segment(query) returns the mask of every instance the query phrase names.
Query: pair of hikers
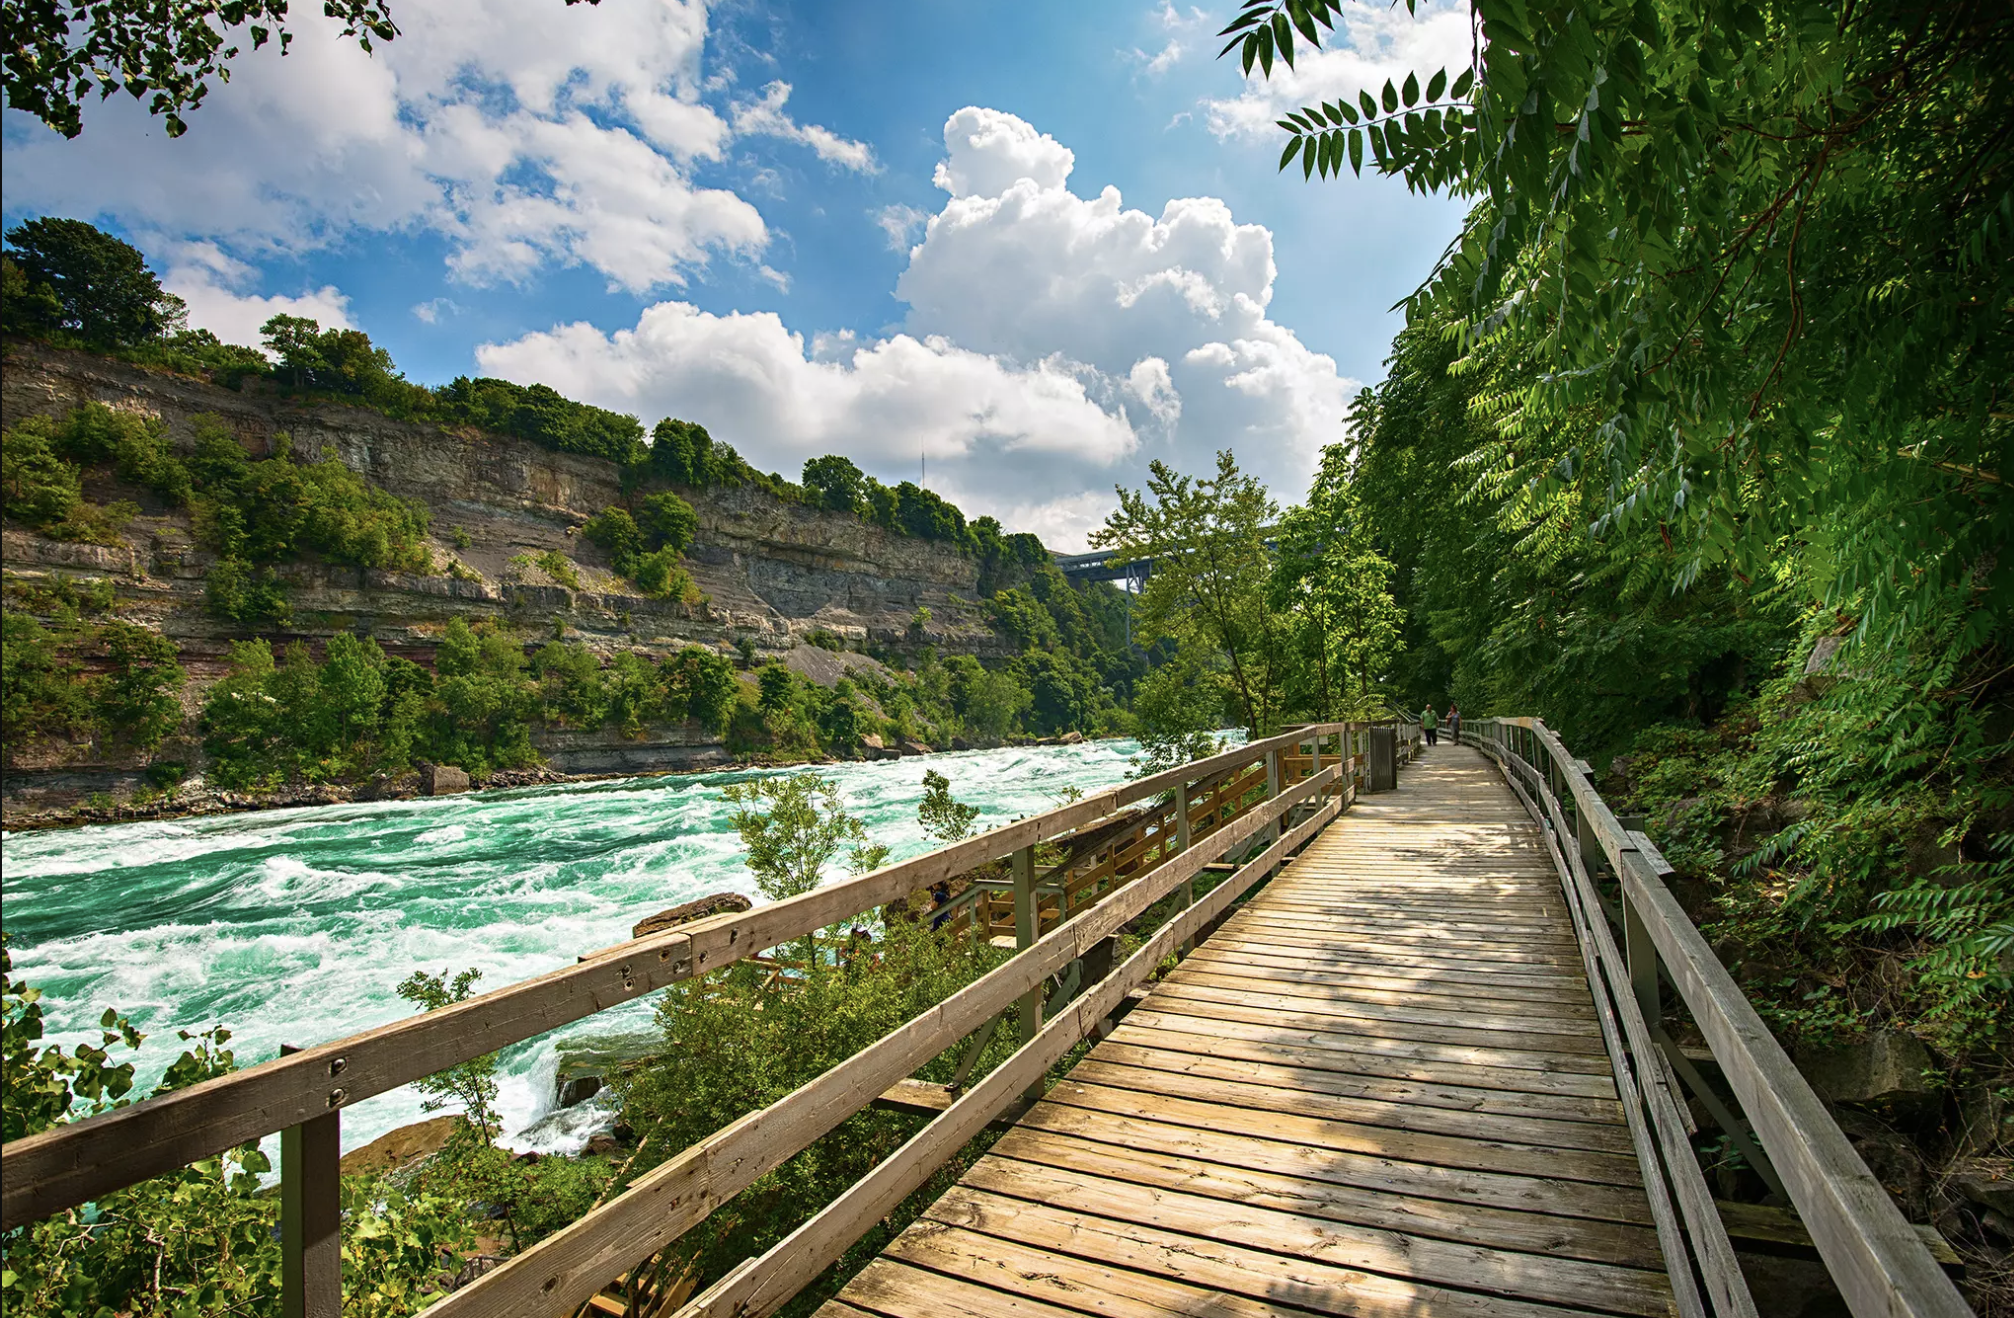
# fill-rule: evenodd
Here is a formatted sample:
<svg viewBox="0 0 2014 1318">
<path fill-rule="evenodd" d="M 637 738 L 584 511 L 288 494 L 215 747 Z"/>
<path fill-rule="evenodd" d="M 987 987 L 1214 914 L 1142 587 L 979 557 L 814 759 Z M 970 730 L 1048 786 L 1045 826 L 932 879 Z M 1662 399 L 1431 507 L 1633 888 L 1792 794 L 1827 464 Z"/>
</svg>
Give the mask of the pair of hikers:
<svg viewBox="0 0 2014 1318">
<path fill-rule="evenodd" d="M 1438 745 L 1438 729 L 1441 718 L 1430 704 L 1421 713 L 1421 724 L 1425 733 L 1427 745 Z M 1457 706 L 1451 703 L 1446 717 L 1452 741 L 1456 744 L 1460 744 L 1461 716 Z"/>
</svg>

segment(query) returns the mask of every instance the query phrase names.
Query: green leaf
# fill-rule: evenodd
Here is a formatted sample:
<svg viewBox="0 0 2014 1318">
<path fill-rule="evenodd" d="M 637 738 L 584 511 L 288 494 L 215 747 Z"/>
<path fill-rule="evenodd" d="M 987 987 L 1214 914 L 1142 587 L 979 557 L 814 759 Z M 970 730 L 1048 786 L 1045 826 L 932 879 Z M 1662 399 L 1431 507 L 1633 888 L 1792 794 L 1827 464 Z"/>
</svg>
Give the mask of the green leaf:
<svg viewBox="0 0 2014 1318">
<path fill-rule="evenodd" d="M 1430 80 L 1426 92 L 1427 101 L 1438 101 L 1447 87 L 1448 77 L 1445 67 L 1437 71 Z"/>
<path fill-rule="evenodd" d="M 1384 85 L 1382 93 L 1382 102 L 1384 110 L 1388 113 L 1396 111 L 1399 107 L 1399 97 L 1398 92 L 1391 80 L 1387 79 Z"/>
<path fill-rule="evenodd" d="M 1420 89 L 1416 73 L 1408 72 L 1403 86 L 1402 93 L 1405 106 L 1412 107 L 1418 103 Z"/>
<path fill-rule="evenodd" d="M 1366 120 L 1375 120 L 1379 114 L 1378 104 L 1368 90 L 1359 90 L 1359 100 Z"/>
<path fill-rule="evenodd" d="M 1294 60 L 1292 26 L 1284 12 L 1276 12 L 1272 20 L 1271 33 L 1280 57 L 1289 68 L 1293 68 Z"/>
<path fill-rule="evenodd" d="M 1467 96 L 1474 84 L 1474 73 L 1472 69 L 1465 69 L 1456 79 L 1450 91 L 1453 99 L 1460 100 Z"/>
<path fill-rule="evenodd" d="M 1361 175 L 1361 169 L 1363 157 L 1363 130 L 1353 128 L 1349 133 L 1349 139 L 1348 146 L 1351 166 L 1354 173 Z"/>
</svg>

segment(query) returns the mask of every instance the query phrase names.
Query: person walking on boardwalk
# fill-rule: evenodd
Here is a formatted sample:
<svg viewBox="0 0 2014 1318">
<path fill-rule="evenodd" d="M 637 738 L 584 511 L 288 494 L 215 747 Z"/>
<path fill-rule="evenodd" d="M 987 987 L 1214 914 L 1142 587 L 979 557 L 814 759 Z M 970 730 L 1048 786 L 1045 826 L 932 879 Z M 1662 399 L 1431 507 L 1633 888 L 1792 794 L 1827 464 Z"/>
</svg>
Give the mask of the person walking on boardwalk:
<svg viewBox="0 0 2014 1318">
<path fill-rule="evenodd" d="M 1461 744 L 1461 716 L 1458 706 L 1452 702 L 1447 716 L 1452 742 L 1457 745 Z"/>
<path fill-rule="evenodd" d="M 1424 709 L 1421 715 L 1421 721 L 1425 736 L 1427 745 L 1432 746 L 1437 744 L 1438 715 L 1430 703 Z"/>
</svg>

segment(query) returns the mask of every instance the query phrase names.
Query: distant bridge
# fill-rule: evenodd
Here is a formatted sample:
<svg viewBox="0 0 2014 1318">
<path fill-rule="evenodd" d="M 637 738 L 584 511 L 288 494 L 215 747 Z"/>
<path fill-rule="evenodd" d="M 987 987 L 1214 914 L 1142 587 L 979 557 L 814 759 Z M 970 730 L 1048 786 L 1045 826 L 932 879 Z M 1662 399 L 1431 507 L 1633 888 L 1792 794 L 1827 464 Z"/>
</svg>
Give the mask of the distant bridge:
<svg viewBox="0 0 2014 1318">
<path fill-rule="evenodd" d="M 1082 581 L 1099 581 L 1126 580 L 1130 582 L 1143 581 L 1151 573 L 1152 559 L 1123 559 L 1111 550 L 1100 550 L 1077 555 L 1051 554 L 1056 566 L 1067 577 Z"/>
</svg>

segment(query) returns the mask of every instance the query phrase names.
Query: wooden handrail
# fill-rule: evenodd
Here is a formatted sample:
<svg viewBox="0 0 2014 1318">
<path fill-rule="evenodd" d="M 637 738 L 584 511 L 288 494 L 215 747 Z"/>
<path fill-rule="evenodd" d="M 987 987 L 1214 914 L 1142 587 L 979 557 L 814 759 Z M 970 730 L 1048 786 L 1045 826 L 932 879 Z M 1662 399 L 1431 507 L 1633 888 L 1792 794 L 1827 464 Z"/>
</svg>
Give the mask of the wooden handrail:
<svg viewBox="0 0 2014 1318">
<path fill-rule="evenodd" d="M 1340 813 L 1341 803 L 1333 799 L 1193 905 L 1177 913 L 1116 969 L 1039 1030 L 1037 1035 L 855 1185 L 762 1256 L 748 1260 L 677 1312 L 676 1318 L 767 1318 L 834 1262 L 874 1223 L 892 1211 L 940 1166 L 1116 1009 L 1127 993 L 1144 983 L 1163 962 Z"/>
<path fill-rule="evenodd" d="M 576 964 L 460 1003 L 310 1048 L 181 1090 L 6 1143 L 0 1150 L 0 1230 L 15 1227 L 290 1127 L 340 1111 L 362 1100 L 736 961 L 895 901 L 1026 846 L 1059 837 L 1135 803 L 1213 773 L 1230 771 L 1297 744 L 1314 730 L 1343 732 L 1359 724 L 1322 724 L 1262 739 L 994 829 L 960 843 L 751 911 L 719 915 L 666 933 L 616 944 Z"/>
<path fill-rule="evenodd" d="M 767 1107 L 744 1116 L 641 1177 L 628 1190 L 427 1310 L 430 1318 L 458 1318 L 462 1315 L 545 1315 L 586 1301 L 613 1275 L 679 1238 L 727 1200 L 806 1147 L 1089 950 L 1238 843 L 1249 840 L 1326 784 L 1333 771 L 1323 771 L 1157 867 L 1150 880 L 1137 881 L 1071 919 L 940 1004 Z"/>
<path fill-rule="evenodd" d="M 1705 1039 L 1855 1318 L 1969 1318 L 1971 1310 L 1687 916 L 1647 858 L 1594 788 L 1585 771 L 1551 730 L 1536 718 L 1479 719 L 1469 726 L 1478 733 L 1497 727 L 1522 729 L 1572 797 L 1578 817 L 1589 828 L 1620 881 L 1626 921 L 1638 922 Z M 1493 739 L 1500 753 L 1540 768 L 1499 734 Z"/>
</svg>

